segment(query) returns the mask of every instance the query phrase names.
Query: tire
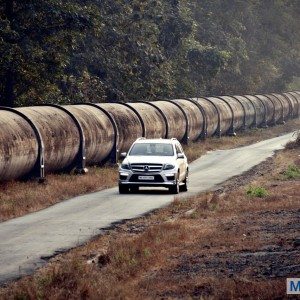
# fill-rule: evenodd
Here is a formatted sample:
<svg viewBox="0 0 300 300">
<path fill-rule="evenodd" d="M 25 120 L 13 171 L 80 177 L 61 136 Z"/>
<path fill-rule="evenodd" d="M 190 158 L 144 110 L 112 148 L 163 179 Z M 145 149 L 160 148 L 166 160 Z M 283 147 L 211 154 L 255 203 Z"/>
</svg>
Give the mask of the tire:
<svg viewBox="0 0 300 300">
<path fill-rule="evenodd" d="M 176 184 L 170 187 L 169 188 L 169 192 L 172 194 L 179 194 L 180 190 L 179 181 L 179 172 L 177 176 Z"/>
<path fill-rule="evenodd" d="M 184 181 L 182 182 L 185 183 L 181 186 L 181 190 L 184 192 L 187 192 L 188 190 L 188 171 Z"/>
<path fill-rule="evenodd" d="M 129 187 L 125 185 L 119 184 L 119 194 L 125 194 L 129 193 Z"/>
</svg>

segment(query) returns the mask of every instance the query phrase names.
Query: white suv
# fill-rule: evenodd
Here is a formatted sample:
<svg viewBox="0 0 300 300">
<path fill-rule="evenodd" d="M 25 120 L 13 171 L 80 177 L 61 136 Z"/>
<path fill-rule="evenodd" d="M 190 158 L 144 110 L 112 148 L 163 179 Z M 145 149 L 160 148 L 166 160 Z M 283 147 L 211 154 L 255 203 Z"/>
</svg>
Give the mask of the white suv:
<svg viewBox="0 0 300 300">
<path fill-rule="evenodd" d="M 167 187 L 171 193 L 178 194 L 180 190 L 187 191 L 188 175 L 188 164 L 187 159 L 180 144 L 177 139 L 150 139 L 140 138 L 134 142 L 128 153 L 121 153 L 121 158 L 125 158 L 119 168 L 119 191 L 121 194 L 125 193 L 138 191 L 140 186 L 146 186 Z"/>
</svg>

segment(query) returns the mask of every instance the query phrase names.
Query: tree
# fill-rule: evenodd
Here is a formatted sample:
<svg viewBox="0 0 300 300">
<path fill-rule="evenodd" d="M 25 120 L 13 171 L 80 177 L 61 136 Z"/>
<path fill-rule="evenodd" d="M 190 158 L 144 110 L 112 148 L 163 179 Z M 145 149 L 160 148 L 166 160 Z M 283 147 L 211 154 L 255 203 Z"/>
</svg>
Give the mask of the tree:
<svg viewBox="0 0 300 300">
<path fill-rule="evenodd" d="M 1 0 L 0 13 L 0 44 L 1 56 L 0 63 L 1 67 L 0 72 L 0 100 L 2 105 L 12 106 L 26 104 L 32 104 L 48 102 L 58 102 L 63 101 L 60 91 L 58 83 L 64 76 L 64 72 L 69 63 L 70 54 L 78 45 L 84 37 L 87 30 L 91 30 L 95 25 L 95 14 L 91 6 L 82 6 L 78 1 L 46 0 L 41 0 L 37 1 L 33 0 L 26 1 L 16 0 Z"/>
<path fill-rule="evenodd" d="M 1 105 L 13 106 L 46 103 L 62 103 L 134 101 L 164 98 L 191 97 L 197 95 L 239 94 L 275 91 L 284 91 L 292 81 L 295 85 L 300 75 L 300 40 L 299 29 L 300 9 L 299 0 L 272 0 L 268 1 L 232 0 L 130 0 L 26 0 L 0 0 L 0 99 Z"/>
</svg>

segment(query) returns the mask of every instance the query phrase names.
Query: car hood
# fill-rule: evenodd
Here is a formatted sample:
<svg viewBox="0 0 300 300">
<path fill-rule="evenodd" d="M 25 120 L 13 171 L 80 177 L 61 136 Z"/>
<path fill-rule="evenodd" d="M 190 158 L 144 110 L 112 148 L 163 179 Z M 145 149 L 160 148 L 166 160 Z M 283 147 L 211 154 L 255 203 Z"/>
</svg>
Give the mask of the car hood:
<svg viewBox="0 0 300 300">
<path fill-rule="evenodd" d="M 129 156 L 124 159 L 123 163 L 128 163 L 132 164 L 135 163 L 156 164 L 175 164 L 176 160 L 174 157 L 168 156 L 164 157 L 156 156 Z"/>
</svg>

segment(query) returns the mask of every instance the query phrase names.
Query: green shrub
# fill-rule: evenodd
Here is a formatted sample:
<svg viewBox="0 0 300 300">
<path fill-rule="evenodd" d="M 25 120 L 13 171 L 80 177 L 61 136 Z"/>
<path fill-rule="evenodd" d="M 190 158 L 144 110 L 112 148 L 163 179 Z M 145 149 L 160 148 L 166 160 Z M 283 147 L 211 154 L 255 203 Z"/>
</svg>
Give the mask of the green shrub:
<svg viewBox="0 0 300 300">
<path fill-rule="evenodd" d="M 268 191 L 263 187 L 255 187 L 251 186 L 246 190 L 246 194 L 251 197 L 257 197 L 262 198 L 267 196 L 268 195 Z"/>
<path fill-rule="evenodd" d="M 283 173 L 286 179 L 300 179 L 300 168 L 294 165 L 290 165 L 287 170 Z"/>
</svg>

